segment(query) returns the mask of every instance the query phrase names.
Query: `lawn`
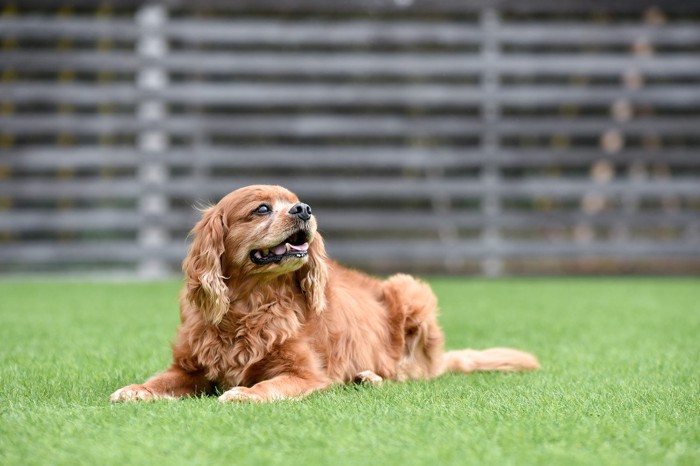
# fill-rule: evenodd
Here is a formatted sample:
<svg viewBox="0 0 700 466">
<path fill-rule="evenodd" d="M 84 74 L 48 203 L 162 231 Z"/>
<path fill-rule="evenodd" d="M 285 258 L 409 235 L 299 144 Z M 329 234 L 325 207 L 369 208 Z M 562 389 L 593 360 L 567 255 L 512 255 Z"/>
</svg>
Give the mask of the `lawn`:
<svg viewBox="0 0 700 466">
<path fill-rule="evenodd" d="M 518 279 L 507 280 L 433 279 L 449 348 L 507 345 L 532 351 L 540 357 L 544 370 L 526 374 L 452 375 L 428 382 L 392 383 L 379 387 L 341 386 L 300 401 L 257 405 L 218 404 L 216 398 L 110 405 L 107 400 L 112 390 L 141 380 L 169 364 L 169 345 L 177 324 L 177 282 L 139 284 L 0 281 L 0 463 L 4 465 L 279 464 L 386 465 L 431 464 L 521 465 L 620 464 L 700 464 L 700 280 L 690 279 Z"/>
</svg>

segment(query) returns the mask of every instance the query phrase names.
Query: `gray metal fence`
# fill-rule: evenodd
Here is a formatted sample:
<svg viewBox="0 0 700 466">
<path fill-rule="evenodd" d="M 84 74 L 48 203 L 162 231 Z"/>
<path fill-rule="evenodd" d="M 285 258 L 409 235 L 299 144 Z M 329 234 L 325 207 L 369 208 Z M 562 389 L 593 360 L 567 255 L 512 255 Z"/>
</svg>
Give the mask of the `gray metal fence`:
<svg viewBox="0 0 700 466">
<path fill-rule="evenodd" d="M 176 271 L 186 250 L 185 236 L 198 217 L 193 206 L 210 202 L 241 186 L 260 182 L 286 185 L 314 207 L 331 253 L 342 261 L 377 271 L 478 272 L 489 275 L 531 273 L 699 272 L 700 268 L 700 10 L 699 2 L 589 1 L 354 1 L 49 2 L 29 1 L 0 3 L 0 272 L 124 270 L 155 277 Z"/>
</svg>

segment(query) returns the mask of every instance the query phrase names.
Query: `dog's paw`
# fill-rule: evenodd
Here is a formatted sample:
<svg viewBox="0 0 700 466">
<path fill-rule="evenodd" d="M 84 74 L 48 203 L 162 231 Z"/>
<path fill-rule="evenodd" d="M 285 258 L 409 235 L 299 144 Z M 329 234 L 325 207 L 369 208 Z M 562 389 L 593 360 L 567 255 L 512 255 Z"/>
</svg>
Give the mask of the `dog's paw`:
<svg viewBox="0 0 700 466">
<path fill-rule="evenodd" d="M 159 399 L 173 399 L 173 397 L 166 395 L 159 395 L 154 393 L 143 385 L 136 384 L 132 384 L 115 391 L 110 397 L 111 402 L 142 401 L 149 401 Z"/>
<path fill-rule="evenodd" d="M 354 382 L 359 383 L 379 384 L 383 382 L 383 378 L 372 371 L 367 370 L 359 373 L 354 377 Z"/>
<path fill-rule="evenodd" d="M 218 399 L 221 403 L 232 402 L 260 402 L 267 401 L 265 397 L 255 391 L 254 389 L 246 387 L 234 387 L 221 395 Z"/>
</svg>

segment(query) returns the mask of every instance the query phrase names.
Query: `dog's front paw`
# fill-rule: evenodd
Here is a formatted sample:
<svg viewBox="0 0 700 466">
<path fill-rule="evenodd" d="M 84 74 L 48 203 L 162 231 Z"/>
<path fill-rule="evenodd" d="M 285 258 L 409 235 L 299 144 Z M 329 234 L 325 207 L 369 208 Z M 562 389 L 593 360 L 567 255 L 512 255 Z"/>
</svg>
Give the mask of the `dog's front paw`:
<svg viewBox="0 0 700 466">
<path fill-rule="evenodd" d="M 221 402 L 260 402 L 267 401 L 265 397 L 255 391 L 254 389 L 246 387 L 234 387 L 221 395 L 218 399 Z"/>
<path fill-rule="evenodd" d="M 133 384 L 124 387 L 114 392 L 110 397 L 110 402 L 116 402 L 135 401 L 139 400 L 144 401 L 148 401 L 158 399 L 163 397 L 157 395 L 143 385 Z"/>
<path fill-rule="evenodd" d="M 383 382 L 383 378 L 372 371 L 367 370 L 359 373 L 355 375 L 354 380 L 355 383 L 360 383 L 379 384 Z"/>
</svg>

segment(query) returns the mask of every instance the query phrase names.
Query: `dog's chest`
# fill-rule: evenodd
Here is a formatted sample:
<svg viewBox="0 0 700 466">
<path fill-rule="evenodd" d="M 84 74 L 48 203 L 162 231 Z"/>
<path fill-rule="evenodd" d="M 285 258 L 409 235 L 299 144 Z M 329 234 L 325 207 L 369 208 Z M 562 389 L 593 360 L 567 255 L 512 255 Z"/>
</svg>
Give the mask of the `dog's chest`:
<svg viewBox="0 0 700 466">
<path fill-rule="evenodd" d="M 246 345 L 234 336 L 210 330 L 203 333 L 193 346 L 193 355 L 197 365 L 205 370 L 207 379 L 215 382 L 220 385 L 231 386 L 237 386 L 241 384 L 241 380 L 246 367 L 255 361 L 259 356 L 254 349 Z"/>
<path fill-rule="evenodd" d="M 191 345 L 197 365 L 205 370 L 206 377 L 226 389 L 245 384 L 245 373 L 250 366 L 269 357 L 272 352 L 290 338 L 299 333 L 302 325 L 295 313 L 283 312 L 269 305 L 267 312 L 249 313 L 243 316 L 229 315 L 217 326 L 206 326 Z"/>
</svg>

